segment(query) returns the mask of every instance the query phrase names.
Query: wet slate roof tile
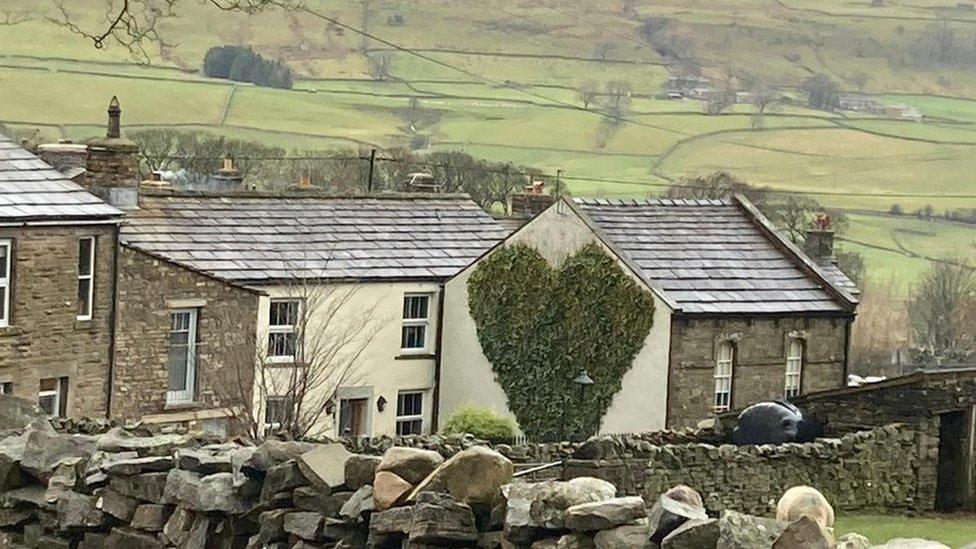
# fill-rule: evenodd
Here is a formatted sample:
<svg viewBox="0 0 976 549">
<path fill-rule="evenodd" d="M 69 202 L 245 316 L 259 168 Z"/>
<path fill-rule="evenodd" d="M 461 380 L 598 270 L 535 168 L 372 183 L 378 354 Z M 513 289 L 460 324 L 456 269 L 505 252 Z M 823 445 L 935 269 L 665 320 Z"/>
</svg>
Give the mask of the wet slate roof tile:
<svg viewBox="0 0 976 549">
<path fill-rule="evenodd" d="M 469 199 L 450 197 L 315 198 L 233 197 L 162 195 L 142 197 L 139 210 L 126 218 L 121 237 L 127 244 L 227 280 L 250 283 L 298 278 L 371 279 L 443 279 L 454 275 L 510 233 Z"/>
<path fill-rule="evenodd" d="M 578 207 L 622 253 L 686 312 L 710 314 L 836 312 L 845 310 L 844 304 L 834 297 L 820 280 L 806 274 L 792 255 L 778 247 L 752 221 L 745 210 L 731 199 L 720 200 L 650 199 L 642 201 L 619 201 L 576 199 Z M 850 292 L 856 292 L 855 285 L 832 264 L 823 271 L 832 283 Z"/>
<path fill-rule="evenodd" d="M 46 163 L 5 136 L 0 135 L 0 218 L 21 220 L 36 219 L 112 219 L 122 215 L 120 211 L 91 194 Z"/>
</svg>

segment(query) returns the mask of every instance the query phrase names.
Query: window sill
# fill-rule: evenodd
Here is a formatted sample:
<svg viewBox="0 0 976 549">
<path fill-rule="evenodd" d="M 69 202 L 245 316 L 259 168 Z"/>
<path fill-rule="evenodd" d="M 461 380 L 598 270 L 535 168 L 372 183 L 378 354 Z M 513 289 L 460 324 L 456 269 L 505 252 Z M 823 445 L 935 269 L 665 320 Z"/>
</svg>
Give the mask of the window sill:
<svg viewBox="0 0 976 549">
<path fill-rule="evenodd" d="M 0 328 L 0 337 L 9 336 L 18 336 L 24 334 L 24 329 L 19 326 L 4 326 Z"/>
<path fill-rule="evenodd" d="M 76 330 L 90 330 L 94 327 L 94 323 L 92 319 L 75 319 L 72 327 Z"/>
<path fill-rule="evenodd" d="M 191 402 L 166 403 L 163 408 L 164 411 L 183 411 L 190 410 L 199 409 L 204 407 L 203 403 L 196 401 Z"/>
<path fill-rule="evenodd" d="M 431 353 L 405 353 L 401 352 L 403 353 L 393 358 L 396 360 L 432 360 L 436 358 L 436 355 Z"/>
</svg>

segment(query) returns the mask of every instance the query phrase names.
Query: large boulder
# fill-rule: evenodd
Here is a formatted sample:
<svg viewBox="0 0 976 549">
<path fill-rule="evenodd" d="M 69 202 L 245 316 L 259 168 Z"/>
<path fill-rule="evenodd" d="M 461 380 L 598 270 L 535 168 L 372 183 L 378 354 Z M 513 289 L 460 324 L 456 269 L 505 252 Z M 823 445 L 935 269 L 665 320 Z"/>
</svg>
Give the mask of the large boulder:
<svg viewBox="0 0 976 549">
<path fill-rule="evenodd" d="M 706 511 L 700 504 L 701 498 L 695 491 L 683 486 L 678 486 L 667 491 L 658 498 L 648 512 L 651 542 L 660 543 L 670 534 L 686 522 L 692 520 L 704 520 L 708 518 Z"/>
<path fill-rule="evenodd" d="M 251 475 L 258 476 L 262 475 L 271 468 L 287 461 L 296 459 L 301 455 L 314 449 L 316 445 L 312 443 L 293 441 L 266 440 L 242 463 L 242 470 Z"/>
<path fill-rule="evenodd" d="M 410 545 L 427 544 L 435 546 L 451 546 L 474 544 L 478 537 L 474 514 L 468 505 L 455 501 L 450 495 L 427 492 L 418 495 L 416 503 L 413 507 L 409 532 Z"/>
<path fill-rule="evenodd" d="M 474 446 L 458 453 L 442 463 L 425 479 L 418 485 L 408 499 L 413 501 L 419 493 L 426 491 L 448 493 L 458 500 L 471 505 L 492 503 L 500 493 L 500 487 L 511 480 L 514 473 L 514 466 L 510 460 L 492 449 L 482 446 Z"/>
<path fill-rule="evenodd" d="M 172 506 L 148 503 L 139 506 L 135 511 L 132 517 L 130 526 L 137 529 L 150 532 L 161 532 L 163 529 L 173 510 Z"/>
<path fill-rule="evenodd" d="M 807 486 L 796 486 L 787 490 L 777 503 L 776 517 L 779 522 L 793 523 L 803 516 L 808 516 L 814 519 L 822 526 L 828 528 L 832 527 L 834 523 L 834 510 L 822 493 L 814 488 Z"/>
<path fill-rule="evenodd" d="M 322 534 L 323 518 L 320 514 L 311 512 L 292 512 L 284 515 L 283 527 L 284 531 L 303 540 L 315 541 L 320 540 Z"/>
<path fill-rule="evenodd" d="M 872 544 L 868 538 L 858 533 L 849 533 L 842 536 L 837 539 L 836 549 L 868 549 Z"/>
<path fill-rule="evenodd" d="M 311 485 L 318 488 L 331 490 L 342 486 L 345 482 L 345 471 L 347 459 L 353 455 L 342 444 L 336 443 L 318 445 L 313 449 L 300 455 L 296 461 L 299 469 Z"/>
<path fill-rule="evenodd" d="M 100 527 L 106 520 L 105 514 L 95 506 L 96 498 L 93 496 L 89 496 L 72 492 L 64 492 L 57 501 L 57 520 L 61 529 L 79 529 Z"/>
<path fill-rule="evenodd" d="M 111 489 L 106 489 L 101 492 L 99 497 L 96 501 L 96 507 L 108 514 L 123 522 L 129 522 L 141 502 L 134 498 L 129 497 Z"/>
<path fill-rule="evenodd" d="M 36 405 L 36 401 L 33 403 L 25 399 L 11 395 L 0 394 L 0 428 L 7 432 L 14 430 L 20 431 L 36 420 L 40 419 L 46 421 L 47 420 L 44 414 Z"/>
<path fill-rule="evenodd" d="M 66 435 L 57 433 L 46 419 L 41 418 L 31 423 L 28 432 L 20 466 L 45 481 L 51 476 L 59 463 L 65 458 L 80 457 L 86 460 L 96 451 L 96 443 L 94 438 L 81 435 Z"/>
<path fill-rule="evenodd" d="M 363 521 L 367 515 L 375 510 L 375 504 L 373 494 L 373 487 L 369 485 L 364 485 L 357 490 L 353 495 L 340 509 L 339 516 L 348 522 L 353 523 Z"/>
<path fill-rule="evenodd" d="M 171 504 L 181 504 L 190 510 L 200 512 L 242 513 L 248 509 L 249 505 L 238 496 L 232 473 L 218 473 L 202 477 L 188 471 L 175 469 L 170 471 L 166 480 L 164 494 L 164 502 Z"/>
<path fill-rule="evenodd" d="M 645 503 L 641 496 L 614 498 L 607 501 L 586 503 L 572 506 L 567 509 L 565 515 L 565 527 L 576 532 L 583 532 L 603 530 L 631 523 L 640 518 L 646 516 Z"/>
<path fill-rule="evenodd" d="M 616 494 L 616 488 L 607 481 L 588 477 L 580 477 L 567 481 L 545 481 L 537 483 L 512 483 L 504 485 L 501 489 L 506 501 L 505 526 L 505 537 L 514 543 L 529 543 L 534 540 L 540 539 L 545 531 L 557 531 L 565 529 L 565 511 L 572 506 L 587 503 L 604 501 L 614 498 Z"/>
<path fill-rule="evenodd" d="M 105 433 L 96 437 L 97 447 L 101 451 L 113 453 L 126 452 L 136 452 L 139 457 L 156 456 L 171 456 L 176 449 L 197 444 L 191 436 L 180 434 L 164 434 L 145 437 L 135 436 L 130 433 L 119 428 L 115 428 Z"/>
<path fill-rule="evenodd" d="M 594 542 L 596 549 L 657 549 L 658 545 L 649 540 L 649 530 L 647 524 L 638 524 L 636 525 L 626 525 L 598 532 L 594 537 Z"/>
<path fill-rule="evenodd" d="M 365 485 L 372 485 L 381 458 L 377 456 L 358 454 L 352 454 L 346 460 L 344 466 L 344 482 L 347 488 L 355 491 Z"/>
<path fill-rule="evenodd" d="M 714 549 L 718 543 L 719 535 L 719 529 L 718 522 L 714 519 L 694 519 L 686 522 L 666 536 L 661 543 L 661 548 L 672 549 Z"/>
<path fill-rule="evenodd" d="M 773 544 L 773 549 L 833 549 L 835 544 L 833 536 L 819 521 L 808 515 L 804 515 L 786 527 Z"/>
<path fill-rule="evenodd" d="M 306 476 L 302 474 L 297 461 L 288 461 L 272 467 L 268 469 L 262 486 L 261 499 L 264 502 L 268 502 L 278 499 L 288 499 L 290 491 L 298 487 L 309 484 Z"/>
<path fill-rule="evenodd" d="M 384 453 L 381 460 L 377 466 L 377 474 L 384 471 L 393 473 L 412 485 L 417 485 L 426 478 L 442 463 L 443 459 L 439 453 L 433 451 L 404 447 L 392 447 Z"/>
<path fill-rule="evenodd" d="M 884 545 L 873 546 L 872 549 L 949 549 L 949 547 L 939 542 L 917 538 L 899 538 L 890 540 Z"/>
<path fill-rule="evenodd" d="M 411 484 L 394 473 L 387 471 L 381 471 L 376 474 L 373 486 L 373 494 L 376 511 L 384 511 L 403 503 L 409 495 L 413 488 Z"/>
<path fill-rule="evenodd" d="M 167 483 L 168 474 L 172 474 L 173 470 L 169 473 L 163 472 L 150 473 L 128 476 L 122 476 L 112 477 L 109 484 L 110 488 L 123 495 L 146 502 L 155 503 L 162 500 Z"/>
<path fill-rule="evenodd" d="M 785 528 L 786 524 L 770 519 L 748 515 L 732 511 L 724 511 L 719 520 L 719 538 L 716 548 L 721 549 L 769 549 Z"/>
</svg>

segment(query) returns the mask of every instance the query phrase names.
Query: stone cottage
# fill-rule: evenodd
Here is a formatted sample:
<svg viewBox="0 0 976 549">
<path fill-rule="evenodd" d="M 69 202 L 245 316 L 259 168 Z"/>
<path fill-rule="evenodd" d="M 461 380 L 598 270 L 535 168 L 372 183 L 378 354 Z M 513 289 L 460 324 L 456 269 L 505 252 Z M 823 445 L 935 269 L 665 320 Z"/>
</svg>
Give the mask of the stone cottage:
<svg viewBox="0 0 976 549">
<path fill-rule="evenodd" d="M 331 197 L 308 190 L 272 194 L 239 190 L 214 194 L 140 188 L 139 209 L 128 215 L 121 233 L 117 358 L 113 415 L 165 422 L 212 418 L 231 409 L 250 410 L 262 428 L 277 427 L 294 405 L 296 375 L 314 397 L 303 405 L 316 416 L 314 434 L 386 435 L 430 433 L 437 427 L 437 380 L 441 368 L 443 283 L 508 234 L 470 199 L 461 196 L 389 195 L 366 197 Z"/>
<path fill-rule="evenodd" d="M 776 232 L 765 217 L 741 196 L 722 200 L 655 199 L 620 202 L 584 199 L 561 199 L 447 282 L 445 290 L 443 369 L 441 377 L 441 416 L 467 404 L 487 406 L 521 420 L 515 408 L 548 407 L 549 413 L 588 404 L 587 390 L 612 396 L 598 418 L 600 432 L 628 432 L 690 426 L 724 411 L 764 399 L 791 397 L 846 385 L 849 337 L 857 303 L 856 288 L 833 264 L 830 231 L 822 230 L 808 238 L 818 256 L 810 257 Z M 532 334 L 507 334 L 482 317 L 480 325 L 472 311 L 471 292 L 492 293 L 478 277 L 479 270 L 497 254 L 540 256 L 559 279 L 582 251 L 601 249 L 653 304 L 642 308 L 652 318 L 623 368 L 603 379 L 596 375 L 580 376 L 579 395 L 567 393 L 561 402 L 539 402 L 540 395 L 508 394 L 502 385 L 518 386 L 518 379 L 506 379 L 492 337 L 505 336 L 508 350 L 532 344 Z M 608 304 L 591 297 L 589 309 L 579 310 L 580 324 L 605 325 L 622 303 Z M 625 345 L 615 334 L 637 319 L 631 311 L 629 321 L 603 326 L 604 338 L 588 342 L 594 348 Z M 519 323 L 546 330 L 546 321 L 538 323 L 515 310 Z M 570 383 L 579 371 L 562 372 L 548 383 Z M 603 291 L 599 279 L 576 285 Z M 540 313 L 557 319 L 559 312 L 540 305 Z M 524 267 L 507 260 L 506 269 L 515 272 Z M 583 332 L 579 326 L 568 326 L 572 338 Z M 515 378 L 546 374 L 527 370 Z M 573 353 L 591 352 L 568 344 Z M 507 281 L 509 289 L 520 281 Z"/>
<path fill-rule="evenodd" d="M 15 395 L 36 403 L 49 414 L 64 417 L 104 415 L 109 405 L 114 307 L 117 235 L 122 212 L 99 199 L 31 153 L 0 134 L 0 392 Z"/>
</svg>

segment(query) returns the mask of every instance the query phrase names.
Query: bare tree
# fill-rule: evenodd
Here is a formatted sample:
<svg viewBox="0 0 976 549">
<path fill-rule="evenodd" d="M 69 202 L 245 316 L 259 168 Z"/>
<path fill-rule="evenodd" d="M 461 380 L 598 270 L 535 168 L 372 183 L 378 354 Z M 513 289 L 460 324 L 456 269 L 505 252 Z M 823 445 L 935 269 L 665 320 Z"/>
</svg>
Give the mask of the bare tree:
<svg viewBox="0 0 976 549">
<path fill-rule="evenodd" d="M 615 50 L 616 46 L 611 42 L 600 42 L 596 44 L 594 50 L 594 54 L 596 58 L 602 61 L 606 61 L 609 57 L 611 53 Z"/>
<path fill-rule="evenodd" d="M 53 0 L 56 14 L 47 18 L 52 22 L 92 42 L 95 48 L 101 49 L 111 44 L 117 44 L 125 48 L 137 59 L 148 62 L 150 58 L 150 48 L 157 45 L 161 48 L 174 45 L 159 33 L 159 23 L 178 15 L 180 4 L 187 4 L 191 0 L 104 0 L 104 18 L 96 24 L 82 23 L 84 12 L 80 9 L 70 9 L 67 0 Z M 203 0 L 218 10 L 256 13 L 270 8 L 295 9 L 302 7 L 302 0 Z"/>
<path fill-rule="evenodd" d="M 587 79 L 580 83 L 577 95 L 584 108 L 588 108 L 599 96 L 600 92 L 600 85 L 595 79 Z"/>
<path fill-rule="evenodd" d="M 913 290 L 909 303 L 909 318 L 915 338 L 915 346 L 922 351 L 921 355 L 930 357 L 937 362 L 944 360 L 957 360 L 963 356 L 971 355 L 976 348 L 976 271 L 963 261 L 947 260 L 934 264 L 927 274 Z"/>
<path fill-rule="evenodd" d="M 388 52 L 380 52 L 376 53 L 371 53 L 367 55 L 370 76 L 375 80 L 380 81 L 384 81 L 388 80 L 392 77 L 393 61 L 393 55 Z"/>
<path fill-rule="evenodd" d="M 758 82 L 750 91 L 750 95 L 749 99 L 754 109 L 753 115 L 751 119 L 751 125 L 753 129 L 762 129 L 765 125 L 765 113 L 773 108 L 778 103 L 780 96 L 779 92 Z"/>
<path fill-rule="evenodd" d="M 246 364 L 230 374 L 223 372 L 223 382 L 215 387 L 222 401 L 237 404 L 232 410 L 232 418 L 245 433 L 257 440 L 273 434 L 294 439 L 323 434 L 339 404 L 340 389 L 363 384 L 362 359 L 374 339 L 380 320 L 376 318 L 376 303 L 362 303 L 357 287 L 336 285 L 296 277 L 286 283 L 283 293 L 287 299 L 273 301 L 270 313 L 276 324 L 258 336 L 255 348 L 238 350 L 254 359 L 233 361 L 237 364 Z M 253 325 L 253 318 L 241 319 L 240 326 Z M 304 269 L 301 261 L 295 262 L 296 272 Z"/>
<path fill-rule="evenodd" d="M 683 177 L 665 191 L 665 198 L 718 199 L 725 198 L 733 194 L 742 194 L 751 202 L 761 209 L 766 206 L 766 189 L 754 187 L 738 179 L 729 173 L 722 171 L 717 171 L 709 174 Z"/>
<path fill-rule="evenodd" d="M 898 366 L 898 361 L 891 359 L 902 349 L 907 349 L 910 342 L 910 334 L 907 308 L 904 297 L 898 295 L 898 280 L 890 280 L 883 282 L 862 283 L 862 292 L 858 308 L 857 318 L 852 327 L 851 364 L 857 369 L 851 373 L 862 375 L 898 375 L 904 372 L 896 370 L 887 372 L 890 365 Z"/>
</svg>

